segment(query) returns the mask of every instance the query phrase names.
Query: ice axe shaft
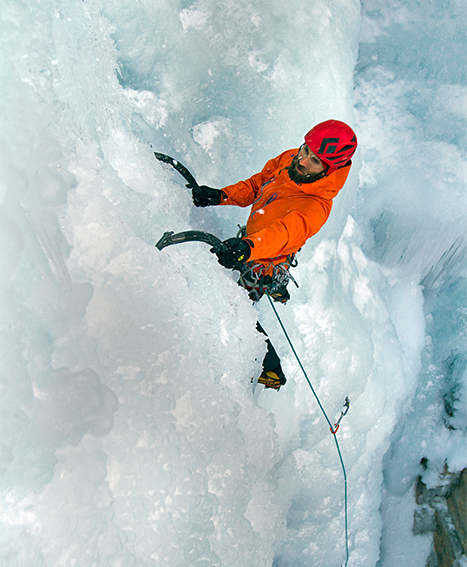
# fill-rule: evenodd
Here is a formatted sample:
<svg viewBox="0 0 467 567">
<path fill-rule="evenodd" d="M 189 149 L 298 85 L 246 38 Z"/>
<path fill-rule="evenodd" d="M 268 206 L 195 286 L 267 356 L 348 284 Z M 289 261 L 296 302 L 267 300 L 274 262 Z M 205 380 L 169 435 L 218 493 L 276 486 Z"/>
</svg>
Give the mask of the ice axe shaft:
<svg viewBox="0 0 467 567">
<path fill-rule="evenodd" d="M 176 233 L 169 231 L 164 233 L 155 246 L 160 250 L 168 246 L 185 242 L 198 241 L 207 243 L 216 251 L 221 249 L 223 245 L 221 240 L 212 234 L 201 231 L 187 231 Z"/>
</svg>

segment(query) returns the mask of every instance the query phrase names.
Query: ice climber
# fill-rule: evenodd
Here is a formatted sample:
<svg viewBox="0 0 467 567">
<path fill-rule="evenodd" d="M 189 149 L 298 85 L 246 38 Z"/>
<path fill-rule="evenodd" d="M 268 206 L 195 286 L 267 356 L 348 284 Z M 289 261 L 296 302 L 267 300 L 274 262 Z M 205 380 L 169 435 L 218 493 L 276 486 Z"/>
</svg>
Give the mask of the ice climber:
<svg viewBox="0 0 467 567">
<path fill-rule="evenodd" d="M 198 207 L 221 205 L 252 206 L 246 225 L 237 236 L 224 241 L 222 249 L 216 252 L 220 264 L 227 268 L 239 270 L 241 274 L 239 283 L 248 290 L 251 299 L 256 302 L 266 292 L 275 300 L 285 303 L 290 297 L 286 287 L 290 277 L 289 268 L 294 265 L 295 255 L 310 237 L 319 231 L 330 215 L 333 199 L 344 185 L 352 164 L 351 159 L 357 147 L 356 135 L 347 124 L 336 120 L 328 120 L 313 127 L 305 136 L 304 143 L 297 149 L 288 150 L 267 162 L 261 171 L 248 179 L 220 189 L 203 186 L 191 186 L 194 204 Z M 278 356 L 268 339 L 268 348 L 259 382 L 270 388 L 279 389 L 286 381 Z M 258 330 L 266 335 L 259 323 Z"/>
</svg>

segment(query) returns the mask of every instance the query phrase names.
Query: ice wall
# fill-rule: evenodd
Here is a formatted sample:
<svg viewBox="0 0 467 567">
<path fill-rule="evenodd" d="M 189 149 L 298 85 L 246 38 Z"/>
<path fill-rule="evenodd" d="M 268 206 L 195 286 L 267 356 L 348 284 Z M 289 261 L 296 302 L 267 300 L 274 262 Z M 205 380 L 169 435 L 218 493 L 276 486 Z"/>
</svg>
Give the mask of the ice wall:
<svg viewBox="0 0 467 567">
<path fill-rule="evenodd" d="M 418 466 L 422 437 L 416 447 L 399 444 L 409 414 L 424 415 L 423 386 L 417 394 L 418 374 L 443 358 L 447 346 L 435 340 L 433 352 L 425 351 L 424 281 L 457 288 L 441 298 L 428 329 L 434 340 L 445 331 L 444 305 L 450 305 L 459 338 L 465 326 L 459 311 L 464 289 L 454 276 L 463 266 L 462 216 L 464 168 L 454 159 L 465 151 L 463 136 L 443 129 L 444 111 L 459 116 L 460 76 L 438 59 L 438 84 L 399 55 L 392 45 L 411 45 L 406 30 L 424 30 L 425 15 L 410 3 L 360 3 L 353 0 L 272 2 L 214 1 L 183 2 L 106 0 L 100 3 L 4 0 L 1 13 L 0 260 L 2 350 L 0 467 L 2 494 L 0 541 L 1 562 L 20 566 L 91 565 L 328 566 L 345 562 L 342 474 L 332 438 L 268 305 L 252 306 L 230 272 L 221 268 L 204 244 L 186 244 L 159 252 L 153 246 L 165 230 L 204 229 L 226 238 L 247 218 L 243 209 L 195 210 L 180 178 L 153 158 L 151 147 L 182 160 L 202 183 L 220 186 L 254 174 L 268 158 L 298 144 L 311 124 L 332 116 L 356 125 L 361 148 L 347 186 L 336 201 L 330 222 L 302 252 L 295 276 L 301 286 L 279 312 L 331 419 L 337 417 L 347 394 L 352 406 L 339 434 L 349 480 L 349 566 L 396 565 L 388 551 L 398 539 L 414 567 L 422 566 L 430 543 L 410 535 L 411 501 L 403 500 L 404 523 L 391 520 L 402 509 L 384 494 L 407 495 Z M 249 382 L 259 374 L 265 344 L 254 328 L 258 316 L 282 355 L 289 383 L 277 394 Z M 445 17 L 456 30 L 439 45 L 447 52 L 461 37 L 462 12 L 454 1 Z M 354 73 L 361 22 L 363 30 L 354 116 Z M 443 183 L 432 167 L 441 154 L 446 177 Z M 402 131 L 409 158 L 422 156 L 413 169 L 399 143 Z M 440 414 L 433 411 L 432 432 L 440 431 Z M 436 30 L 437 10 L 425 17 Z M 432 119 L 425 128 L 423 99 Z M 418 54 L 430 49 L 431 43 L 420 43 Z M 452 444 L 451 458 L 462 460 Z M 450 76 L 454 85 L 439 84 Z"/>
</svg>

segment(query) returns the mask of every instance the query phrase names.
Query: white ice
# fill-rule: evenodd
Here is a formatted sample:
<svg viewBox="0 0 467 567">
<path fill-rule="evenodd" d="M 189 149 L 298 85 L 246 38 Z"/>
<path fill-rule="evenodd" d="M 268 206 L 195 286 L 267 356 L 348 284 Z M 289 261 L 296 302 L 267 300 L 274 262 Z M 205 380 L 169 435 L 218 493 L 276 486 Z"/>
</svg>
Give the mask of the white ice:
<svg viewBox="0 0 467 567">
<path fill-rule="evenodd" d="M 153 246 L 165 231 L 204 230 L 223 238 L 233 236 L 248 212 L 237 208 L 195 209 L 180 175 L 154 159 L 153 150 L 169 154 L 191 169 L 200 183 L 221 187 L 258 172 L 267 159 L 300 144 L 307 129 L 327 117 L 348 121 L 356 130 L 360 144 L 347 185 L 336 199 L 330 221 L 301 251 L 288 305 L 276 307 L 310 380 L 333 423 L 348 395 L 352 404 L 337 434 L 348 478 L 349 567 L 425 567 L 431 544 L 429 536 L 413 536 L 414 482 L 419 474 L 430 487 L 438 484 L 445 464 L 454 472 L 467 466 L 466 230 L 467 192 L 466 8 L 457 0 L 421 4 L 413 0 L 216 1 L 124 0 L 3 0 L 0 15 L 0 313 L 2 344 L 0 383 L 0 565 L 20 567 L 97 566 L 337 567 L 345 563 L 344 480 L 333 437 L 267 300 L 255 306 L 203 243 L 186 243 L 159 251 Z M 266 343 L 254 328 L 258 317 L 281 356 L 289 383 L 277 393 L 250 382 L 259 375 Z"/>
</svg>

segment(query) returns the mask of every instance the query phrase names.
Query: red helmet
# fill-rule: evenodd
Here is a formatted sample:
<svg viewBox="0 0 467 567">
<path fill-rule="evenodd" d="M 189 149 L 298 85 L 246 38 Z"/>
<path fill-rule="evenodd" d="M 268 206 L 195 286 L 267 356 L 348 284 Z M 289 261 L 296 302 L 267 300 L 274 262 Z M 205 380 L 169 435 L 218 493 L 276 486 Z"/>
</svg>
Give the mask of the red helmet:
<svg viewBox="0 0 467 567">
<path fill-rule="evenodd" d="M 331 168 L 336 169 L 346 164 L 351 158 L 355 152 L 357 147 L 357 139 L 355 134 L 351 128 L 346 124 L 337 120 L 328 120 L 313 127 L 305 136 L 305 143 L 319 158 L 323 162 Z"/>
</svg>

